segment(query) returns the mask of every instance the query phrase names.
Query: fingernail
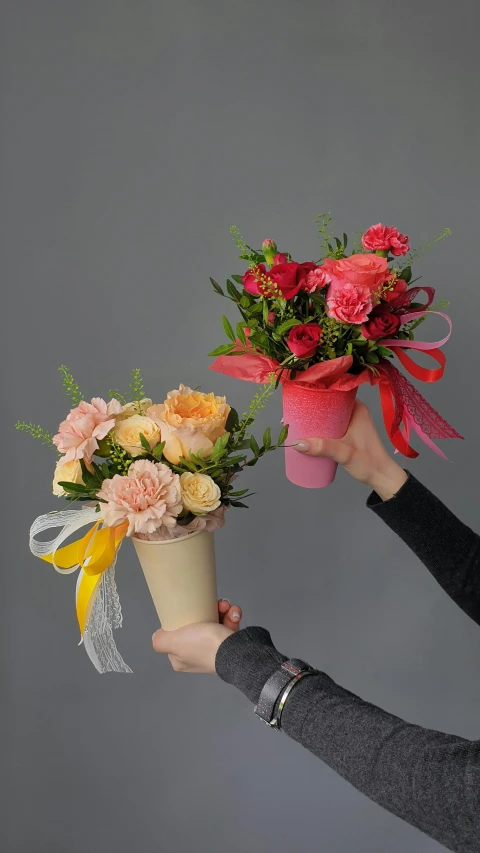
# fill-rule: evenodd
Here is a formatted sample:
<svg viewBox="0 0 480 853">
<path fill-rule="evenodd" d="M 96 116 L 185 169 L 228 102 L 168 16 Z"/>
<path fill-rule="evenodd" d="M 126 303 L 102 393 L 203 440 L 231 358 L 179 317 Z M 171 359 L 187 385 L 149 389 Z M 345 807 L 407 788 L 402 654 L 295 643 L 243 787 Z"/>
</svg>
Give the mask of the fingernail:
<svg viewBox="0 0 480 853">
<path fill-rule="evenodd" d="M 307 442 L 303 441 L 298 441 L 300 442 L 295 442 L 293 445 L 294 449 L 299 452 L 306 452 L 309 450 L 309 446 Z"/>
<path fill-rule="evenodd" d="M 222 598 L 221 601 L 225 601 L 229 603 L 229 604 L 231 603 L 229 599 L 227 598 Z"/>
<path fill-rule="evenodd" d="M 231 618 L 236 621 L 238 621 L 240 618 L 240 613 L 236 611 L 234 613 L 233 611 Z"/>
</svg>

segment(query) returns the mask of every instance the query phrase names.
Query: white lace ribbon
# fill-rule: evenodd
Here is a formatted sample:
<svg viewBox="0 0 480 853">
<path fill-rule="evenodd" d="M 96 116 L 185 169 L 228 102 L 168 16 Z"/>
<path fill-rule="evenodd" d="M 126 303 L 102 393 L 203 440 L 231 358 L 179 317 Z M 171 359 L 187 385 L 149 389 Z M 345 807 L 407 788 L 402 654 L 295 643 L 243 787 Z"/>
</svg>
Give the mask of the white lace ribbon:
<svg viewBox="0 0 480 853">
<path fill-rule="evenodd" d="M 88 655 L 98 672 L 115 672 L 128 673 L 132 672 L 118 651 L 113 635 L 113 630 L 122 626 L 122 612 L 115 580 L 115 568 L 117 553 L 109 567 L 100 575 L 92 596 L 89 616 L 81 640 Z M 68 510 L 50 513 L 38 517 L 30 528 L 30 550 L 36 557 L 50 557 L 55 570 L 61 574 L 69 574 L 80 569 L 76 587 L 76 601 L 84 574 L 80 562 L 68 568 L 59 567 L 55 561 L 55 554 L 62 544 L 74 533 L 86 525 L 98 522 L 100 516 L 95 508 L 87 507 L 80 510 Z M 40 533 L 50 529 L 60 527 L 61 531 L 56 537 L 48 541 L 38 541 L 36 537 Z"/>
</svg>

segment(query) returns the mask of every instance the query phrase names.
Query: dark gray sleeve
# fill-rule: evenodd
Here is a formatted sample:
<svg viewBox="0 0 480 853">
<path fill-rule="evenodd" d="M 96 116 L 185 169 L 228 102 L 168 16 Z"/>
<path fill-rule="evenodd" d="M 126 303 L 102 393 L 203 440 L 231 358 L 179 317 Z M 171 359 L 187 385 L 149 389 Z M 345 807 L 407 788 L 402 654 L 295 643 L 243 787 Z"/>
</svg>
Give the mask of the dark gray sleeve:
<svg viewBox="0 0 480 853">
<path fill-rule="evenodd" d="M 419 558 L 450 597 L 476 622 L 480 625 L 480 537 L 461 521 L 435 496 L 408 471 L 408 479 L 393 498 L 383 502 L 375 492 L 368 497 L 367 506 L 392 529 Z"/>
<path fill-rule="evenodd" d="M 454 851 L 480 853 L 480 740 L 475 742 L 410 724 L 370 704 L 336 684 L 326 674 L 320 673 L 299 681 L 290 694 L 282 715 L 282 731 L 317 756 L 369 798 Z M 216 658 L 216 669 L 221 678 L 241 690 L 251 702 L 256 703 L 264 683 L 286 657 L 274 648 L 269 632 L 260 627 L 248 627 L 230 636 L 220 645 Z M 265 726 L 266 736 L 279 737 L 276 732 L 269 733 Z"/>
</svg>

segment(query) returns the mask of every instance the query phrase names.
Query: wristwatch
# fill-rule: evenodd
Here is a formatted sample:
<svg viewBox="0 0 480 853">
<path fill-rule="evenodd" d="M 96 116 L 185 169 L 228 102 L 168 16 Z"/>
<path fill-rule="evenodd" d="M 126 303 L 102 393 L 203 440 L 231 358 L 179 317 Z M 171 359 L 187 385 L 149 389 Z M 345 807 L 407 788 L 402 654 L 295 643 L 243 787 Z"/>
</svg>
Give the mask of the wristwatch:
<svg viewBox="0 0 480 853">
<path fill-rule="evenodd" d="M 285 690 L 280 703 L 279 712 L 281 713 L 286 696 L 297 681 L 305 675 L 313 674 L 317 671 L 301 659 L 287 659 L 280 667 L 267 681 L 262 689 L 258 702 L 254 709 L 255 714 L 264 722 L 271 727 L 279 730 L 279 718 L 273 715 L 277 701 L 281 693 Z"/>
</svg>

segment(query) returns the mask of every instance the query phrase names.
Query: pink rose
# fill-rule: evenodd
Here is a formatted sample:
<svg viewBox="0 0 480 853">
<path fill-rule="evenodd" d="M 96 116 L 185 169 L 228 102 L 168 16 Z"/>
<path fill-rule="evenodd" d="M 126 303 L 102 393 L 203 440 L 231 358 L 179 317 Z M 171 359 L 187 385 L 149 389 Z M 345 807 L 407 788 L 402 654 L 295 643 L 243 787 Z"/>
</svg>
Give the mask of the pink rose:
<svg viewBox="0 0 480 853">
<path fill-rule="evenodd" d="M 331 280 L 328 274 L 324 271 L 323 267 L 314 265 L 313 269 L 308 272 L 306 282 L 304 288 L 308 293 L 312 293 L 323 288 L 325 286 L 330 283 Z"/>
<path fill-rule="evenodd" d="M 353 324 L 360 324 L 368 321 L 368 316 L 372 309 L 372 294 L 369 287 L 357 284 L 339 282 L 339 284 L 332 282 L 327 293 L 328 316 L 344 323 Z"/>
<path fill-rule="evenodd" d="M 175 527 L 178 516 L 182 510 L 182 505 L 180 477 L 166 465 L 145 460 L 137 460 L 131 464 L 126 476 L 115 475 L 112 479 L 105 479 L 97 497 L 106 503 L 100 503 L 100 513 L 106 526 L 116 526 L 128 520 L 127 537 L 136 533 L 151 534 L 162 528 L 170 529 Z"/>
<path fill-rule="evenodd" d="M 115 427 L 115 417 L 123 410 L 120 402 L 113 398 L 108 404 L 101 398 L 93 398 L 90 403 L 83 401 L 76 407 L 72 409 L 66 419 L 60 424 L 58 433 L 53 437 L 52 441 L 64 456 L 63 462 L 69 462 L 75 459 L 84 459 L 86 463 L 90 463 L 95 452 L 99 446 L 98 442 L 106 436 Z"/>
<path fill-rule="evenodd" d="M 407 291 L 409 285 L 405 281 L 401 279 L 397 279 L 392 290 L 387 291 L 382 294 L 382 299 L 387 302 L 391 303 L 395 301 L 398 297 Z"/>
<path fill-rule="evenodd" d="M 321 328 L 317 325 L 313 324 L 304 324 L 295 326 L 291 329 L 286 342 L 288 347 L 294 355 L 298 358 L 308 359 L 315 355 L 321 338 L 322 332 Z"/>
<path fill-rule="evenodd" d="M 383 226 L 380 222 L 370 227 L 364 234 L 362 238 L 362 245 L 368 251 L 385 251 L 390 252 L 395 256 L 405 255 L 410 249 L 408 236 L 403 235 L 394 227 Z"/>
<path fill-rule="evenodd" d="M 331 277 L 333 283 L 341 282 L 366 287 L 372 292 L 385 282 L 390 275 L 388 264 L 385 258 L 372 254 L 358 254 L 342 259 L 325 258 L 323 266 L 325 273 Z"/>
<path fill-rule="evenodd" d="M 379 305 L 374 308 L 367 321 L 362 326 L 361 331 L 365 338 L 375 340 L 390 337 L 396 333 L 400 325 L 400 318 L 391 312 L 388 306 L 384 305 Z"/>
</svg>

